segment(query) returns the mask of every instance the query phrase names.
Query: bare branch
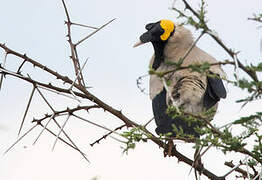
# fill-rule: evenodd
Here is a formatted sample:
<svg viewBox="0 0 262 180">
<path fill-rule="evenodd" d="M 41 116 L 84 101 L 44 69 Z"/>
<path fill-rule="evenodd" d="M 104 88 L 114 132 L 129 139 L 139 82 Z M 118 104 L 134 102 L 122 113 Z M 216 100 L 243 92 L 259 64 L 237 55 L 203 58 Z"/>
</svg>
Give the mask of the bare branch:
<svg viewBox="0 0 262 180">
<path fill-rule="evenodd" d="M 70 115 L 69 113 L 64 123 L 60 129 L 59 133 L 57 135 L 54 143 L 52 148 L 52 152 L 54 150 L 55 146 L 60 135 L 68 121 L 70 117 Z"/>
<path fill-rule="evenodd" d="M 22 129 L 23 123 L 24 125 L 25 118 L 26 116 L 31 103 L 33 95 L 34 95 L 35 90 L 35 86 L 34 85 L 31 93 L 30 96 L 26 109 L 21 123 L 20 126 L 19 130 L 18 135 L 19 136 Z"/>
<path fill-rule="evenodd" d="M 71 22 L 71 25 L 76 25 L 77 26 L 84 27 L 92 29 L 99 29 L 96 27 L 87 25 L 76 23 Z"/>
<path fill-rule="evenodd" d="M 238 163 L 240 164 L 234 166 L 229 172 L 224 175 L 224 177 L 226 177 L 233 172 L 242 165 L 242 162 Z M 246 161 L 247 157 L 243 160 Z"/>
<path fill-rule="evenodd" d="M 110 129 L 106 127 L 93 122 L 79 116 L 74 114 L 71 114 L 74 116 L 79 119 L 89 123 L 93 125 L 103 129 L 111 132 L 121 136 L 121 135 L 113 130 Z"/>
<path fill-rule="evenodd" d="M 77 46 L 81 43 L 85 41 L 87 39 L 95 34 L 109 24 L 115 20 L 115 18 L 111 20 L 103 25 L 93 32 L 87 36 L 85 37 L 81 40 L 76 43 L 75 46 Z"/>
<path fill-rule="evenodd" d="M 80 101 L 75 99 L 75 98 L 63 93 L 61 93 L 58 91 L 44 87 L 40 86 L 36 86 L 38 87 L 45 90 L 55 93 L 59 95 L 64 96 L 71 99 L 75 100 L 79 102 Z"/>
<path fill-rule="evenodd" d="M 153 117 L 143 126 L 145 127 L 149 124 L 154 120 L 154 117 Z"/>
<path fill-rule="evenodd" d="M 233 168 L 235 167 L 237 167 L 233 170 L 240 173 L 244 176 L 242 177 L 245 177 L 247 178 L 248 177 L 248 173 L 244 170 L 240 168 L 235 166 L 232 162 L 225 162 L 224 164 L 229 167 Z"/>
<path fill-rule="evenodd" d="M 149 76 L 149 74 L 144 74 L 146 75 L 139 76 L 136 81 L 136 84 L 139 90 L 146 95 L 150 95 L 149 94 L 148 92 L 145 92 L 145 88 L 144 88 L 141 86 L 143 78 Z"/>
<path fill-rule="evenodd" d="M 25 59 L 19 67 L 17 71 L 18 75 L 19 74 L 21 69 L 25 63 L 26 61 Z"/>
<path fill-rule="evenodd" d="M 201 33 L 191 46 L 186 52 L 182 59 L 184 60 L 190 53 L 194 47 L 195 47 L 197 43 L 205 33 L 205 31 L 202 31 Z"/>
<path fill-rule="evenodd" d="M 7 52 L 5 53 L 11 54 L 24 60 L 27 62 L 31 63 L 33 66 L 38 67 L 48 73 L 49 73 L 54 76 L 58 79 L 60 79 L 65 83 L 71 84 L 73 81 L 68 78 L 67 76 L 63 76 L 49 68 L 34 60 L 28 57 L 27 56 L 26 54 L 22 54 L 15 51 L 5 46 L 5 44 L 1 44 L 0 42 L 0 47 L 4 49 Z M 0 68 L 4 70 L 6 71 L 3 71 L 3 72 L 7 71 L 7 70 L 4 69 L 4 68 Z M 18 75 L 18 73 L 13 73 L 16 74 Z M 12 72 L 10 71 L 8 71 L 8 72 Z"/>
<path fill-rule="evenodd" d="M 2 67 L 5 68 L 6 61 L 8 53 L 6 51 L 5 56 L 3 62 Z M 0 91 L 1 89 L 4 76 L 4 74 L 1 74 L 0 79 Z"/>
<path fill-rule="evenodd" d="M 65 23 L 67 24 L 67 28 L 68 32 L 67 36 L 68 38 L 68 42 L 70 46 L 71 52 L 71 58 L 73 62 L 75 73 L 76 77 L 78 73 L 79 68 L 80 70 L 80 65 L 79 60 L 76 54 L 76 51 L 75 46 L 72 41 L 71 32 L 71 28 L 72 22 L 71 22 L 69 14 L 65 3 L 64 0 L 62 0 L 63 6 L 66 14 L 67 20 Z M 82 82 L 84 85 L 84 80 L 81 72 L 81 77 L 76 78 L 78 79 L 78 82 L 80 86 Z"/>
<path fill-rule="evenodd" d="M 65 144 L 78 151 L 81 152 L 80 150 L 69 143 L 60 137 L 59 136 L 59 140 L 60 140 L 65 143 Z M 47 128 L 45 128 L 47 131 L 48 132 L 54 136 L 56 137 L 56 134 L 49 129 Z M 40 125 L 43 127 L 44 127 L 41 123 Z M 84 153 L 84 155 L 85 155 L 85 154 Z"/>
<path fill-rule="evenodd" d="M 258 82 L 258 78 L 256 72 L 254 72 L 246 68 L 240 61 L 236 56 L 237 52 L 236 54 L 232 49 L 228 48 L 216 34 L 207 26 L 206 22 L 203 22 L 199 13 L 194 10 L 189 4 L 186 0 L 181 0 L 184 2 L 185 6 L 185 8 L 189 10 L 202 22 L 203 28 L 207 34 L 208 34 L 224 49 L 231 57 L 235 62 L 235 65 L 238 66 L 251 77 L 254 81 Z"/>
<path fill-rule="evenodd" d="M 89 162 L 89 161 L 86 156 L 77 146 L 68 135 L 62 128 L 62 131 L 63 133 L 72 144 L 79 153 L 83 156 L 85 160 Z M 57 126 L 61 129 L 61 127 L 58 122 L 57 122 L 55 118 L 53 118 L 54 121 Z"/>
<path fill-rule="evenodd" d="M 107 137 L 113 133 L 113 132 L 117 132 L 116 131 L 121 129 L 127 125 L 123 125 L 121 126 L 120 126 L 116 128 L 112 131 L 111 131 L 100 138 L 94 142 L 90 144 L 90 146 L 94 146 L 95 144 L 99 144 L 102 139 L 106 139 L 106 137 Z"/>
<path fill-rule="evenodd" d="M 68 108 L 64 110 L 58 111 L 54 111 L 56 112 L 52 114 L 46 114 L 45 117 L 44 117 L 40 119 L 35 119 L 31 122 L 41 122 L 46 119 L 51 117 L 54 114 L 56 115 L 54 116 L 59 116 L 64 115 L 69 113 L 71 114 L 77 111 L 84 110 L 89 111 L 91 109 L 96 108 L 100 108 L 100 107 L 96 105 L 92 105 L 90 106 L 78 106 L 75 108 L 71 108 L 73 109 Z"/>
<path fill-rule="evenodd" d="M 71 91 L 74 86 L 79 76 L 82 72 L 82 71 L 84 68 L 87 62 L 88 58 L 87 58 L 82 67 L 83 68 L 80 68 L 78 73 L 75 79 L 69 88 Z"/>
<path fill-rule="evenodd" d="M 20 141 L 28 134 L 39 124 L 36 124 L 31 128 L 19 138 L 3 153 L 5 154 L 7 153 Z"/>
<path fill-rule="evenodd" d="M 55 112 L 55 111 L 53 107 L 51 105 L 47 100 L 40 90 L 39 90 L 37 86 L 35 87 L 38 92 L 42 98 L 49 107 L 53 112 L 54 114 Z"/>
<path fill-rule="evenodd" d="M 51 121 L 53 118 L 54 116 L 55 118 L 55 114 L 53 114 L 49 119 L 47 123 L 46 123 L 44 127 L 43 125 L 43 128 L 39 134 L 36 139 L 33 143 L 34 146 L 44 131 L 45 130 L 46 130 L 48 125 Z M 36 124 L 40 124 L 42 123 L 38 123 Z"/>
</svg>

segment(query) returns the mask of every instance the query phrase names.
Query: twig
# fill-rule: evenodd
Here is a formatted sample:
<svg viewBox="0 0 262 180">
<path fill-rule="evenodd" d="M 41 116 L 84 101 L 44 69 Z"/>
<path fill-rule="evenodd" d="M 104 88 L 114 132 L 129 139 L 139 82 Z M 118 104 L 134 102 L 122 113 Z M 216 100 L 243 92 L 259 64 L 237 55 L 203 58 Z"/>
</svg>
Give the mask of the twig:
<svg viewBox="0 0 262 180">
<path fill-rule="evenodd" d="M 154 120 L 154 117 L 152 117 L 147 123 L 142 126 L 145 127 L 149 124 Z"/>
<path fill-rule="evenodd" d="M 175 2 L 176 4 L 177 0 L 173 0 L 171 8 L 174 8 L 175 6 Z"/>
<path fill-rule="evenodd" d="M 77 59 L 78 69 L 79 70 L 81 66 L 80 65 L 78 54 L 77 50 L 75 45 L 73 46 L 75 54 L 75 58 Z M 80 72 L 80 78 L 82 81 L 84 87 L 86 87 L 84 79 L 82 72 L 81 70 Z"/>
<path fill-rule="evenodd" d="M 45 102 L 53 112 L 54 114 L 55 112 L 55 111 L 53 107 L 51 105 L 47 100 L 40 90 L 39 90 L 37 86 L 35 86 L 36 89 Z"/>
<path fill-rule="evenodd" d="M 47 123 L 46 123 L 44 127 L 43 125 L 43 128 L 39 134 L 36 139 L 33 143 L 34 146 L 44 131 L 45 130 L 47 129 L 47 125 L 50 123 L 53 118 L 54 116 L 55 118 L 55 114 L 53 114 L 49 119 Z M 40 124 L 42 123 L 38 123 L 36 124 Z"/>
<path fill-rule="evenodd" d="M 84 158 L 85 160 L 89 162 L 89 161 L 86 156 L 77 146 L 67 134 L 62 128 L 62 131 L 63 133 L 72 144 L 76 149 Z M 53 118 L 54 121 L 57 126 L 61 129 L 61 127 L 58 122 L 57 122 L 55 118 Z"/>
<path fill-rule="evenodd" d="M 88 58 L 87 58 L 82 67 L 83 68 L 80 68 L 78 73 L 75 79 L 69 88 L 69 90 L 73 90 L 72 89 L 74 86 L 78 78 L 85 66 L 87 62 Z"/>
<path fill-rule="evenodd" d="M 199 158 L 203 157 L 203 155 L 214 145 L 212 144 L 211 144 L 200 154 Z"/>
<path fill-rule="evenodd" d="M 6 75 L 10 75 L 21 79 L 30 83 L 37 86 L 37 87 L 41 87 L 39 86 L 46 88 L 63 93 L 71 94 L 69 90 L 67 89 L 62 88 L 55 86 L 54 86 L 50 84 L 46 84 L 32 79 L 21 75 L 11 71 L 4 69 L 0 67 L 0 72 L 2 72 L 6 74 Z M 88 96 L 82 93 L 77 92 L 73 91 L 74 93 L 75 94 L 80 97 L 84 98 L 88 98 Z M 63 81 L 70 83 L 70 85 L 73 81 L 67 78 L 66 79 L 68 79 Z"/>
<path fill-rule="evenodd" d="M 79 98 L 78 98 L 72 90 L 69 90 L 70 94 L 71 93 L 75 100 L 79 102 L 80 104 L 81 102 Z"/>
<path fill-rule="evenodd" d="M 81 102 L 77 97 L 72 90 L 72 89 L 74 86 L 76 82 L 79 77 L 79 75 L 83 74 L 82 73 L 82 69 L 83 70 L 87 62 L 88 58 L 87 58 L 85 62 L 82 67 L 83 68 L 80 68 L 78 73 L 75 79 L 69 88 L 70 93 L 73 95 L 74 99 L 78 101 L 80 104 Z"/>
<path fill-rule="evenodd" d="M 226 51 L 232 58 L 236 63 L 235 62 L 236 67 L 237 65 L 245 72 L 255 81 L 257 82 L 259 81 L 257 76 L 256 72 L 254 72 L 246 68 L 239 60 L 235 55 L 237 54 L 234 52 L 223 43 L 217 35 L 213 33 L 207 25 L 206 22 L 201 21 L 203 26 L 204 26 L 203 28 L 206 32 L 208 34 Z M 189 10 L 200 20 L 201 20 L 199 13 L 198 13 L 190 6 L 186 0 L 181 0 L 184 2 L 185 6 L 185 8 Z"/>
<path fill-rule="evenodd" d="M 93 32 L 88 35 L 81 40 L 76 43 L 75 46 L 77 46 L 84 41 L 99 31 L 112 22 L 117 18 L 115 18 L 111 20 L 100 27 Z"/>
<path fill-rule="evenodd" d="M 21 123 L 20 126 L 19 130 L 18 135 L 19 136 L 21 132 L 25 119 L 26 116 L 31 103 L 33 95 L 34 95 L 35 90 L 35 86 L 33 86 L 33 88 L 28 102 L 24 115 Z"/>
<path fill-rule="evenodd" d="M 77 148 L 73 146 L 69 143 L 60 137 L 59 136 L 59 140 L 60 140 L 72 148 L 78 151 L 80 150 L 78 149 Z M 51 129 L 46 128 L 47 132 L 48 132 L 54 136 L 56 137 L 56 134 L 50 130 Z M 43 126 L 41 123 L 40 125 L 43 127 Z"/>
<path fill-rule="evenodd" d="M 72 115 L 79 119 L 89 123 L 103 129 L 111 132 L 121 136 L 121 135 L 113 130 L 109 129 L 110 128 L 105 127 L 93 122 L 83 118 L 77 115 L 73 114 Z"/>
<path fill-rule="evenodd" d="M 71 25 L 74 25 L 88 28 L 93 29 L 99 29 L 96 27 L 87 25 L 76 23 L 71 22 Z"/>
<path fill-rule="evenodd" d="M 100 106 L 100 107 L 109 112 L 120 119 L 127 124 L 128 127 L 135 126 L 139 125 L 137 123 L 133 122 L 119 111 L 113 108 L 109 105 L 105 103 L 95 96 L 89 92 L 88 92 L 86 88 L 80 85 L 76 84 L 75 87 L 81 91 L 82 91 L 82 93 L 76 92 L 73 93 L 77 95 L 77 96 L 89 99 L 90 101 L 94 102 Z M 0 47 L 3 48 L 7 52 L 14 55 L 26 60 L 28 62 L 29 62 L 35 66 L 36 66 L 53 75 L 58 79 L 62 79 L 64 83 L 67 83 L 72 84 L 73 81 L 66 76 L 63 76 L 58 73 L 54 71 L 26 56 L 18 53 L 10 49 L 3 44 L 0 43 Z M 69 89 L 64 89 L 62 88 L 47 84 L 37 81 L 25 77 L 7 70 L 0 68 L 0 70 L 11 75 L 19 78 L 31 83 L 55 90 L 66 93 L 71 93 L 67 90 Z"/>
<path fill-rule="evenodd" d="M 163 76 L 167 74 L 172 73 L 175 71 L 178 71 L 191 68 L 190 66 L 181 66 L 178 68 L 176 68 L 162 72 L 161 71 L 160 76 Z M 235 65 L 234 61 L 230 61 L 226 60 L 227 61 L 214 63 L 209 64 L 210 66 L 225 65 Z M 196 67 L 201 67 L 201 65 L 199 64 L 195 64 Z"/>
<path fill-rule="evenodd" d="M 26 61 L 25 59 L 19 67 L 17 71 L 17 73 L 20 73 L 20 71 L 22 67 Z"/>
<path fill-rule="evenodd" d="M 248 180 L 251 180 L 249 170 L 248 166 L 249 168 L 248 163 L 248 156 L 246 156 L 245 161 L 246 162 L 244 162 L 246 166 L 247 176 Z"/>
<path fill-rule="evenodd" d="M 235 171 L 243 175 L 243 177 L 248 177 L 247 173 L 248 174 L 245 170 L 244 170 L 238 167 L 234 169 Z M 233 168 L 236 166 L 231 162 L 225 162 L 224 164 L 229 167 Z"/>
<path fill-rule="evenodd" d="M 58 73 L 47 67 L 36 61 L 31 58 L 27 57 L 27 55 L 26 54 L 22 54 L 15 51 L 5 46 L 5 44 L 1 44 L 0 42 L 0 47 L 2 48 L 7 52 L 5 53 L 11 54 L 20 58 L 26 61 L 27 62 L 31 63 L 33 66 L 38 67 L 44 71 L 54 76 L 58 79 L 61 79 L 63 82 L 71 84 L 72 83 L 72 79 L 71 81 L 67 76 L 64 76 Z M 9 72 L 11 72 L 10 70 Z"/>
<path fill-rule="evenodd" d="M 8 152 L 21 140 L 35 128 L 38 124 L 36 124 L 31 128 L 19 138 L 3 153 L 6 154 Z"/>
<path fill-rule="evenodd" d="M 55 141 L 52 148 L 52 152 L 54 150 L 55 146 L 60 135 L 64 128 L 70 117 L 70 114 L 68 114 L 68 115 L 65 122 L 64 123 L 60 129 L 60 130 L 56 137 Z"/>
<path fill-rule="evenodd" d="M 186 0 L 182 0 L 186 7 L 185 8 L 190 10 L 194 15 L 200 19 L 200 17 L 198 13 L 192 8 L 191 7 L 187 2 Z"/>
<path fill-rule="evenodd" d="M 224 179 L 226 178 L 217 176 L 203 167 L 204 166 L 199 165 L 195 167 L 196 170 L 200 172 L 206 176 L 210 179 L 215 180 L 226 180 Z M 176 150 L 175 145 L 172 149 L 171 154 L 172 156 L 176 156 L 180 162 L 181 161 L 182 161 L 191 166 L 193 162 L 193 161 L 182 154 Z"/>
<path fill-rule="evenodd" d="M 257 21 L 255 22 L 260 22 L 261 24 L 262 20 L 262 16 L 260 17 L 255 16 L 257 15 L 253 15 L 256 17 L 251 18 L 247 18 L 248 20 Z"/>
<path fill-rule="evenodd" d="M 242 162 L 238 163 L 240 164 L 234 166 L 229 172 L 224 175 L 224 177 L 226 177 L 233 172 L 242 165 Z M 243 160 L 246 161 L 247 157 Z"/>
<path fill-rule="evenodd" d="M 64 110 L 58 111 L 54 111 L 56 112 L 52 114 L 46 114 L 45 117 L 44 117 L 40 119 L 35 119 L 31 122 L 40 122 L 46 119 L 47 118 L 51 117 L 54 114 L 56 115 L 54 116 L 59 116 L 69 114 L 67 113 L 72 113 L 77 111 L 84 110 L 89 111 L 90 109 L 97 108 L 101 108 L 97 105 L 92 105 L 90 106 L 78 106 L 75 108 L 71 108 L 73 109 L 68 108 Z"/>
<path fill-rule="evenodd" d="M 149 76 L 149 74 L 144 74 L 146 75 L 139 76 L 136 81 L 136 84 L 139 90 L 143 93 L 147 95 L 149 95 L 149 93 L 145 92 L 145 88 L 141 87 L 142 82 L 141 84 L 141 82 L 143 78 Z"/>
<path fill-rule="evenodd" d="M 126 144 L 126 142 L 112 136 L 108 136 L 111 138 L 121 143 Z"/>
<path fill-rule="evenodd" d="M 75 99 L 75 98 L 68 95 L 62 93 L 58 91 L 54 90 L 44 87 L 38 85 L 36 86 L 42 89 L 46 89 L 45 90 L 58 94 L 59 95 L 61 95 L 71 99 L 75 100 L 79 102 L 79 101 Z"/>
<path fill-rule="evenodd" d="M 192 164 L 188 175 L 190 175 L 194 167 L 197 162 L 201 157 L 199 156 L 201 151 L 203 148 L 203 147 L 202 145 L 200 149 L 196 149 L 195 151 L 194 160 Z M 195 170 L 195 172 L 196 180 L 197 180 L 197 175 Z"/>
<path fill-rule="evenodd" d="M 67 20 L 65 23 L 67 24 L 67 32 L 68 42 L 70 46 L 71 52 L 71 56 L 70 56 L 73 62 L 75 73 L 76 77 L 78 73 L 79 68 L 80 70 L 80 65 L 79 60 L 77 56 L 77 52 L 75 46 L 72 41 L 71 32 L 71 26 L 72 22 L 71 22 L 69 14 L 65 3 L 64 0 L 62 0 L 63 6 L 66 14 Z M 81 77 L 78 78 L 78 82 L 80 86 L 83 82 L 84 87 L 85 86 L 84 84 L 84 80 L 81 72 Z"/>
<path fill-rule="evenodd" d="M 127 125 L 123 125 L 121 126 L 120 126 L 116 128 L 112 131 L 111 131 L 108 133 L 102 136 L 102 137 L 90 144 L 91 147 L 95 145 L 95 144 L 99 144 L 99 143 L 102 139 L 106 139 L 106 137 L 107 137 L 113 133 L 114 132 L 121 129 Z"/>
<path fill-rule="evenodd" d="M 197 43 L 205 33 L 205 31 L 202 31 L 201 33 L 191 46 L 186 52 L 182 59 L 184 60 L 190 53 L 194 47 L 195 47 Z"/>
<path fill-rule="evenodd" d="M 254 180 L 256 180 L 259 176 L 259 179 L 257 180 L 261 180 L 262 170 L 261 171 L 261 172 L 256 175 L 253 179 Z"/>
<path fill-rule="evenodd" d="M 3 62 L 2 67 L 5 68 L 5 66 L 7 58 L 8 53 L 6 51 L 5 56 Z M 1 73 L 0 80 L 0 91 L 1 89 L 4 76 L 4 72 L 2 75 Z"/>
</svg>

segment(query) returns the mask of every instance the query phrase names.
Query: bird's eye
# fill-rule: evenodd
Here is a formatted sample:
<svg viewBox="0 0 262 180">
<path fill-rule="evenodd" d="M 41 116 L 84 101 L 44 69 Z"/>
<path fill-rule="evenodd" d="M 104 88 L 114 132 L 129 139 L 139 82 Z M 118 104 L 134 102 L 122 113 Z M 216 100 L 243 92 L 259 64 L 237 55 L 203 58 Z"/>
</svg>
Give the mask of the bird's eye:
<svg viewBox="0 0 262 180">
<path fill-rule="evenodd" d="M 146 25 L 145 28 L 147 30 L 148 30 L 152 29 L 155 24 L 156 23 L 150 23 Z"/>
<path fill-rule="evenodd" d="M 163 35 L 162 34 L 166 31 L 163 29 L 159 26 L 155 26 L 154 28 L 150 30 L 152 34 L 152 35 L 157 36 Z"/>
</svg>

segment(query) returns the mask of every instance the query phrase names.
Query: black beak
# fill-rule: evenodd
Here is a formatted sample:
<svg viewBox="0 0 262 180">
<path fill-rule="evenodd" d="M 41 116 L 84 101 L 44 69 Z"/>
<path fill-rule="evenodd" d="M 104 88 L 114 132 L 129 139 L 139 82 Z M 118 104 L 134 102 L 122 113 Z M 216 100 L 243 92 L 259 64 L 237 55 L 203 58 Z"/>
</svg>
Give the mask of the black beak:
<svg viewBox="0 0 262 180">
<path fill-rule="evenodd" d="M 135 43 L 133 47 L 136 47 L 148 42 L 150 42 L 152 39 L 151 33 L 148 31 L 144 33 L 140 36 L 139 40 L 140 39 L 137 43 Z"/>
</svg>

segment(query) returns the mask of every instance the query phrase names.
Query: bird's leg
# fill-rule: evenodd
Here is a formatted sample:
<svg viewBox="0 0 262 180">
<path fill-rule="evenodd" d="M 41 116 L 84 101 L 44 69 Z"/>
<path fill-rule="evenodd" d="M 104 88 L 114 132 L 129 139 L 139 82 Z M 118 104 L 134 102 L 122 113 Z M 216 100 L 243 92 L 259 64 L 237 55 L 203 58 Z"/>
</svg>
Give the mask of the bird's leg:
<svg viewBox="0 0 262 180">
<path fill-rule="evenodd" d="M 173 139 L 172 139 L 168 141 L 168 154 L 167 154 L 170 158 L 172 154 L 171 155 L 172 151 L 173 146 L 174 148 Z"/>
<path fill-rule="evenodd" d="M 171 157 L 172 155 L 172 150 L 174 146 L 173 139 L 172 139 L 168 140 L 168 141 L 166 145 L 167 145 L 167 148 L 165 148 L 164 153 L 164 157 L 168 156 Z"/>
</svg>

